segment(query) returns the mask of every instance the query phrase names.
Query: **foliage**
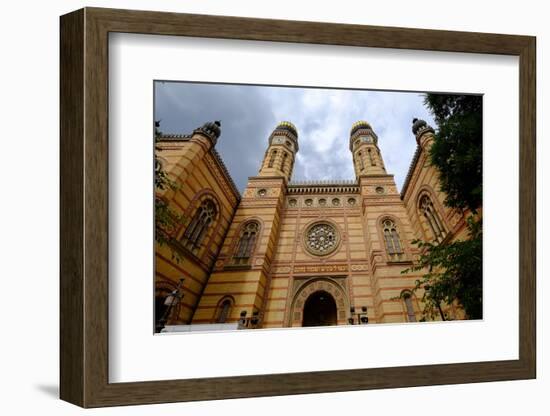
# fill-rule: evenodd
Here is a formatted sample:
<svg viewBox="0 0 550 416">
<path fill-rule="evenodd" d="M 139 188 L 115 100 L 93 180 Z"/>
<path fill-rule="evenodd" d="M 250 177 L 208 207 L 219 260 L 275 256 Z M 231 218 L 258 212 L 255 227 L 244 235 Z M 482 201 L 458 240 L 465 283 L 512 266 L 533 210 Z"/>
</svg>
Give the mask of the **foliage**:
<svg viewBox="0 0 550 416">
<path fill-rule="evenodd" d="M 169 188 L 175 191 L 178 189 L 177 184 L 169 178 L 163 167 L 158 155 L 161 150 L 157 144 L 161 136 L 160 128 L 160 121 L 155 121 L 155 155 L 154 159 L 155 167 L 154 179 L 155 191 L 155 240 L 161 247 L 165 244 L 171 247 L 176 240 L 174 236 L 177 226 L 182 221 L 183 217 L 177 214 L 169 205 L 158 193 L 158 191 L 163 191 Z M 178 262 L 182 259 L 177 251 L 172 249 L 172 258 Z"/>
<path fill-rule="evenodd" d="M 403 271 L 403 273 L 427 270 L 421 279 L 417 280 L 413 293 L 423 288 L 424 319 L 429 318 L 434 319 L 438 314 L 444 319 L 441 305 L 457 303 L 463 307 L 469 319 L 482 319 L 482 223 L 478 210 L 482 204 L 482 97 L 473 95 L 456 95 L 426 94 L 425 103 L 433 114 L 438 127 L 429 155 L 431 164 L 437 168 L 442 191 L 446 194 L 445 206 L 462 211 L 468 208 L 473 214 L 466 219 L 469 233 L 468 239 L 461 241 L 433 243 L 416 240 L 412 242 L 420 248 L 420 257 L 413 267 Z"/>
<path fill-rule="evenodd" d="M 456 301 L 463 307 L 469 319 L 482 319 L 482 221 L 470 216 L 467 220 L 469 239 L 440 244 L 417 240 L 413 241 L 422 251 L 419 259 L 414 266 L 403 271 L 403 273 L 425 270 L 429 271 L 417 280 L 413 292 L 419 289 L 425 289 L 421 300 L 424 304 L 424 317 L 434 318 L 441 313 L 440 308 L 441 303 L 451 304 Z"/>
<path fill-rule="evenodd" d="M 441 189 L 446 195 L 445 204 L 450 207 L 462 209 L 469 208 L 473 213 L 482 205 L 482 97 L 477 95 L 458 95 L 426 94 L 425 101 L 426 106 L 432 111 L 438 128 L 433 145 L 430 150 L 431 163 L 439 169 Z"/>
</svg>

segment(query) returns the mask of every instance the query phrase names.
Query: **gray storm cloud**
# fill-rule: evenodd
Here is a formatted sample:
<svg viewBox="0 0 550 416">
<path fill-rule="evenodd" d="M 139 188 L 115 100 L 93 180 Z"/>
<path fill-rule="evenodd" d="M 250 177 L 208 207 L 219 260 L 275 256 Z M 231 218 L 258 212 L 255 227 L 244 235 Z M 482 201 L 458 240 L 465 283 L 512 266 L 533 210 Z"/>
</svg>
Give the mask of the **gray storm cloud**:
<svg viewBox="0 0 550 416">
<path fill-rule="evenodd" d="M 388 173 L 394 174 L 399 190 L 403 183 L 416 146 L 411 130 L 411 120 L 416 117 L 425 119 L 429 124 L 434 125 L 433 118 L 423 104 L 423 94 L 416 92 L 395 92 L 305 88 L 172 82 L 155 82 L 155 120 L 161 120 L 161 132 L 187 134 L 207 121 L 222 120 L 222 132 L 217 148 L 237 186 L 241 191 L 245 188 L 248 177 L 256 175 L 267 146 L 267 138 L 278 122 L 288 120 L 295 124 L 298 130 L 300 147 L 293 175 L 293 180 L 354 179 L 351 154 L 348 147 L 349 132 L 352 124 L 358 120 L 368 120 L 379 137 L 379 143 Z"/>
</svg>

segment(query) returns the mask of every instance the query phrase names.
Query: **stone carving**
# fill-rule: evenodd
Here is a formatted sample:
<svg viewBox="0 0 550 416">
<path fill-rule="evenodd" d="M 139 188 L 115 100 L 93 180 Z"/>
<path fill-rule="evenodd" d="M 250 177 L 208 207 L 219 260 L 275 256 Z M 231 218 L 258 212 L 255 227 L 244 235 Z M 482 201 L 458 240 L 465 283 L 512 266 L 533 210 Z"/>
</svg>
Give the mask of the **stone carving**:
<svg viewBox="0 0 550 416">
<path fill-rule="evenodd" d="M 307 274 L 316 273 L 320 273 L 343 272 L 347 272 L 349 267 L 345 264 L 337 264 L 333 265 L 327 264 L 329 265 L 316 265 L 298 266 L 294 266 L 293 272 L 298 274 L 301 273 L 309 273 Z"/>
<path fill-rule="evenodd" d="M 346 318 L 349 307 L 349 302 L 345 293 L 345 288 L 341 286 L 338 282 L 332 279 L 319 279 L 315 278 L 300 281 L 298 286 L 295 285 L 295 290 L 293 296 L 293 301 L 290 308 L 290 326 L 300 326 L 303 315 L 303 309 L 308 298 L 312 294 L 319 291 L 323 291 L 329 293 L 333 298 L 337 307 L 337 314 L 338 320 L 343 320 Z"/>
<path fill-rule="evenodd" d="M 339 234 L 333 225 L 327 222 L 318 222 L 307 228 L 305 235 L 305 244 L 306 248 L 310 253 L 321 256 L 330 254 L 337 248 L 340 238 Z"/>
<path fill-rule="evenodd" d="M 355 265 L 351 265 L 351 270 L 354 271 L 366 271 L 368 270 L 368 266 L 365 264 L 353 264 Z"/>
</svg>

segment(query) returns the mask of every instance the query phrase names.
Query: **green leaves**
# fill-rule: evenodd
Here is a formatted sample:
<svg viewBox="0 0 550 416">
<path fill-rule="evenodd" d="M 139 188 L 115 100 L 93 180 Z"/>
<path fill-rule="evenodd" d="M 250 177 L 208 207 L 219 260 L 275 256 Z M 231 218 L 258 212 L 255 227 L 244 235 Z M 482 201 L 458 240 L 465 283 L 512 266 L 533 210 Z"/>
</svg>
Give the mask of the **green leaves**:
<svg viewBox="0 0 550 416">
<path fill-rule="evenodd" d="M 465 241 L 445 241 L 440 244 L 420 241 L 413 241 L 418 247 L 421 254 L 414 266 L 402 272 L 426 271 L 422 278 L 416 281 L 414 292 L 422 290 L 422 301 L 424 305 L 424 319 L 433 319 L 438 315 L 443 315 L 441 305 L 457 303 L 464 309 L 469 319 L 482 319 L 482 222 L 477 212 L 482 205 L 482 97 L 473 95 L 456 95 L 426 94 L 425 103 L 434 115 L 438 128 L 434 141 L 430 149 L 430 163 L 438 169 L 441 189 L 446 194 L 445 205 L 460 210 L 468 209 L 473 213 L 467 220 L 469 236 Z"/>
<path fill-rule="evenodd" d="M 449 305 L 456 301 L 459 305 L 463 307 L 469 319 L 482 319 L 482 222 L 471 216 L 467 219 L 469 234 L 469 239 L 456 241 L 448 243 L 434 244 L 417 240 L 413 242 L 421 250 L 421 255 L 413 267 L 406 269 L 402 273 L 426 270 L 428 271 L 421 279 L 417 280 L 413 292 L 423 289 L 423 295 L 421 300 L 424 304 L 424 316 L 433 318 L 440 313 L 439 308 L 442 303 Z"/>
<path fill-rule="evenodd" d="M 155 197 L 155 240 L 159 246 L 167 245 L 173 247 L 177 241 L 175 236 L 178 226 L 183 220 L 183 216 L 177 214 L 169 205 L 167 201 L 157 194 Z M 154 176 L 155 191 L 163 191 L 169 188 L 176 192 L 179 188 L 177 183 L 169 178 L 163 167 L 162 163 L 157 154 L 162 150 L 157 146 L 155 146 L 155 156 L 154 165 L 155 169 Z M 172 259 L 179 263 L 181 259 L 180 253 L 172 248 L 171 251 L 172 255 Z M 155 145 L 161 136 L 159 129 L 159 122 L 155 122 Z"/>
<path fill-rule="evenodd" d="M 430 160 L 432 165 L 436 166 L 440 174 L 441 190 L 447 195 L 445 203 L 448 207 L 464 209 L 468 208 L 472 211 L 476 211 L 482 204 L 482 97 L 475 95 L 452 95 L 426 94 L 425 103 L 434 115 L 438 128 L 434 142 L 430 150 Z"/>
</svg>

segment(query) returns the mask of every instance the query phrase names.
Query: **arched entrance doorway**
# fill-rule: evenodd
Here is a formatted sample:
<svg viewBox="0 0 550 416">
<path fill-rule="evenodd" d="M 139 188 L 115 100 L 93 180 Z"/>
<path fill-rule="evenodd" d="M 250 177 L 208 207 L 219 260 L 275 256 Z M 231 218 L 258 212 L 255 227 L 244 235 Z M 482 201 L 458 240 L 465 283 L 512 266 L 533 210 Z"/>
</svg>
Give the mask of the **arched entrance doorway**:
<svg viewBox="0 0 550 416">
<path fill-rule="evenodd" d="M 313 293 L 308 297 L 304 306 L 302 327 L 318 326 L 328 326 L 337 324 L 337 308 L 336 303 L 333 297 L 330 293 L 321 290 Z"/>
</svg>

